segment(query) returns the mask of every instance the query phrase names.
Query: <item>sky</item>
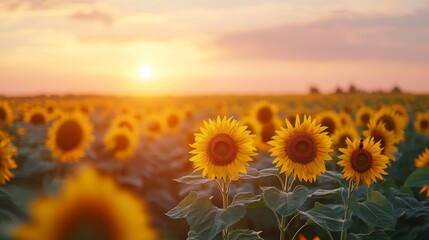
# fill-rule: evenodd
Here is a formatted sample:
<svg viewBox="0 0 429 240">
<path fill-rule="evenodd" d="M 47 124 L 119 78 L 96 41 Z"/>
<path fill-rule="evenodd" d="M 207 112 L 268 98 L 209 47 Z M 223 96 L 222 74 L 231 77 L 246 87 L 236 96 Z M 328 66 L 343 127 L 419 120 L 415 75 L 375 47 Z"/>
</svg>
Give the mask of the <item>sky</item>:
<svg viewBox="0 0 429 240">
<path fill-rule="evenodd" d="M 217 94 L 262 94 L 307 93 L 310 86 L 315 86 L 323 92 L 331 92 L 338 87 L 346 89 L 351 83 L 363 90 L 390 90 L 395 85 L 406 91 L 421 93 L 429 93 L 429 1 L 417 0 L 410 1 L 400 0 L 336 0 L 192 0 L 0 0 L 0 95 L 71 94 L 160 95 Z M 139 70 L 145 66 L 150 66 L 153 76 L 149 80 L 139 77 Z"/>
</svg>

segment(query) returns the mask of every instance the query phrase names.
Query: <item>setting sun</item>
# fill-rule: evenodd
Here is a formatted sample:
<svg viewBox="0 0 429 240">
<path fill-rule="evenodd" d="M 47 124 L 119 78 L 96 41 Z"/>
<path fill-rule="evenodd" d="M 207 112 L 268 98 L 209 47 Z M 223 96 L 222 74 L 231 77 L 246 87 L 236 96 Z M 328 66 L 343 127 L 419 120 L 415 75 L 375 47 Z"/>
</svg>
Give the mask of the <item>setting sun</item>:
<svg viewBox="0 0 429 240">
<path fill-rule="evenodd" d="M 150 66 L 144 66 L 140 68 L 139 74 L 141 79 L 151 79 L 153 76 L 152 67 Z"/>
</svg>

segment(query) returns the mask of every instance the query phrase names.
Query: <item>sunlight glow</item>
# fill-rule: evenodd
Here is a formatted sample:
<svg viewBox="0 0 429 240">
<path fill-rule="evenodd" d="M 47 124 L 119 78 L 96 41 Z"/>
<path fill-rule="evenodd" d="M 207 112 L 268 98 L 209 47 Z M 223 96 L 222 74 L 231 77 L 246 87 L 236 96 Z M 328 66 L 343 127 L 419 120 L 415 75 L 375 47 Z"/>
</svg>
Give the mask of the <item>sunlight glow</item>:
<svg viewBox="0 0 429 240">
<path fill-rule="evenodd" d="M 139 74 L 141 79 L 146 79 L 144 80 L 151 79 L 153 76 L 152 67 L 150 66 L 142 66 L 140 69 Z"/>
</svg>

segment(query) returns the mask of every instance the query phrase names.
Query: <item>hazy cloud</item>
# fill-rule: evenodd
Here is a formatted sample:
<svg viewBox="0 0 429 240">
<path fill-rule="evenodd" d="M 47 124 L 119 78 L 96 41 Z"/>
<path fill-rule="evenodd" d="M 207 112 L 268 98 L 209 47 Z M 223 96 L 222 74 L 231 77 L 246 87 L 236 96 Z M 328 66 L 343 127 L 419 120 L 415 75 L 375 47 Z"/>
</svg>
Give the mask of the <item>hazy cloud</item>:
<svg viewBox="0 0 429 240">
<path fill-rule="evenodd" d="M 226 34 L 215 41 L 215 45 L 228 57 L 235 58 L 252 58 L 290 60 L 392 60 L 429 61 L 429 8 L 406 15 L 396 16 L 365 16 L 352 14 L 348 12 L 340 12 L 333 14 L 330 18 L 305 24 L 289 24 L 277 27 Z"/>
<path fill-rule="evenodd" d="M 87 0 L 1 0 L 0 3 L 0 8 L 11 10 L 27 9 L 30 10 L 44 10 L 62 6 L 70 4 L 86 4 L 84 3 L 90 4 L 97 1 Z"/>
<path fill-rule="evenodd" d="M 113 23 L 115 19 L 113 15 L 109 13 L 98 10 L 92 10 L 87 12 L 81 11 L 75 12 L 75 13 L 71 15 L 71 18 L 76 20 L 88 22 L 100 22 L 109 25 Z"/>
</svg>

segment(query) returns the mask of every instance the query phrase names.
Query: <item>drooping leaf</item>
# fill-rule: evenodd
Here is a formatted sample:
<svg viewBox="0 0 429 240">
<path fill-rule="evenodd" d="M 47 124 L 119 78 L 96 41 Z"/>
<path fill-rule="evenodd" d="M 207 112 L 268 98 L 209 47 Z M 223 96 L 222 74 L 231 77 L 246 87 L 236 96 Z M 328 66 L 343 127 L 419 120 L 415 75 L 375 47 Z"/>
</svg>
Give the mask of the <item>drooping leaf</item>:
<svg viewBox="0 0 429 240">
<path fill-rule="evenodd" d="M 237 229 L 235 230 L 234 230 L 228 234 L 228 240 L 263 240 L 263 238 L 258 235 L 262 232 L 257 232 L 252 230 L 246 229 Z"/>
<path fill-rule="evenodd" d="M 263 196 L 264 200 L 268 207 L 277 213 L 284 217 L 292 215 L 296 211 L 302 206 L 307 198 L 308 190 L 305 186 L 299 185 L 291 192 L 283 192 L 274 187 L 268 187 L 262 188 L 263 192 Z"/>
<path fill-rule="evenodd" d="M 184 218 L 186 218 L 188 214 L 190 207 L 197 199 L 197 194 L 195 191 L 191 191 L 177 206 L 166 213 L 167 216 L 173 219 Z"/>
<path fill-rule="evenodd" d="M 254 168 L 247 168 L 247 173 L 245 174 L 240 174 L 240 179 L 248 180 L 249 179 L 257 179 L 269 176 L 276 176 L 280 173 L 279 172 L 278 168 L 268 168 L 260 170 L 258 170 Z"/>
<path fill-rule="evenodd" d="M 208 197 L 201 197 L 194 202 L 191 206 L 189 210 L 188 214 L 186 218 L 189 225 L 190 225 L 191 231 L 194 231 L 196 237 L 206 240 L 211 240 L 220 232 L 225 228 L 230 226 L 234 224 L 240 220 L 246 213 L 245 208 L 243 204 L 235 204 L 231 205 L 226 209 L 221 209 L 213 205 Z"/>
<path fill-rule="evenodd" d="M 408 177 L 404 183 L 404 186 L 407 187 L 421 187 L 425 185 L 429 185 L 429 167 L 425 167 L 423 168 L 419 168 L 412 172 Z"/>
<path fill-rule="evenodd" d="M 181 183 L 190 184 L 202 184 L 206 183 L 210 181 L 210 179 L 202 177 L 202 175 L 200 174 L 191 174 L 175 179 L 174 180 Z"/>
<path fill-rule="evenodd" d="M 345 228 L 349 228 L 352 224 L 351 220 L 344 221 L 341 216 L 338 215 L 335 211 L 328 207 L 318 202 L 316 202 L 313 208 L 307 211 L 299 211 L 300 214 L 312 222 L 329 231 L 341 231 Z"/>
<path fill-rule="evenodd" d="M 256 195 L 252 193 L 248 192 L 240 192 L 242 193 L 238 193 L 234 198 L 231 204 L 232 205 L 242 204 L 244 206 L 248 208 L 252 208 L 261 207 L 265 206 L 265 205 L 260 195 Z"/>
<path fill-rule="evenodd" d="M 347 240 L 389 240 L 391 239 L 385 232 L 380 230 L 377 230 L 367 234 L 360 234 L 350 233 L 348 236 Z"/>
<path fill-rule="evenodd" d="M 331 195 L 341 194 L 345 191 L 346 191 L 344 187 L 338 187 L 340 188 L 330 189 L 318 189 L 312 193 L 309 194 L 309 197 L 314 196 L 321 197 Z"/>
<path fill-rule="evenodd" d="M 360 203 L 353 197 L 349 198 L 348 204 L 350 208 L 356 216 L 368 225 L 372 227 L 379 227 L 385 229 L 392 229 L 394 226 L 394 217 L 393 208 L 387 199 L 380 192 L 374 191 L 370 193 L 367 201 Z"/>
</svg>

